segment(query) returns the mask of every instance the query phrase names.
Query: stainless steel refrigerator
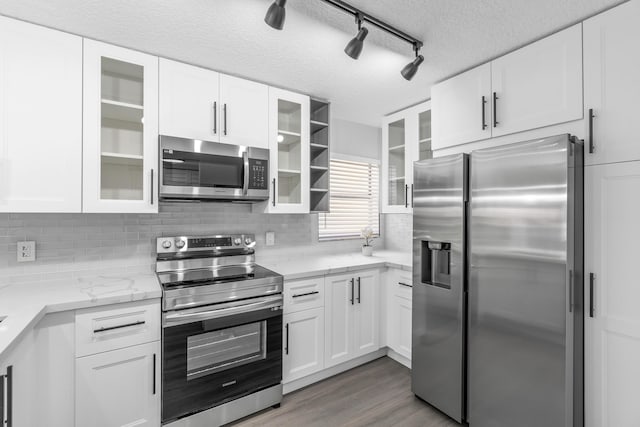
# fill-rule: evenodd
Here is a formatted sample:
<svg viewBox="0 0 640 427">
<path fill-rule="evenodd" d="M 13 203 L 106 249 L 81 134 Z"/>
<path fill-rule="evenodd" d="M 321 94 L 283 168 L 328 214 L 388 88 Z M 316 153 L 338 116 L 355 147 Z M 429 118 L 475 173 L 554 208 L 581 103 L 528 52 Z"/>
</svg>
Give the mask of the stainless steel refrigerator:
<svg viewBox="0 0 640 427">
<path fill-rule="evenodd" d="M 412 386 L 416 395 L 459 422 L 468 422 L 471 427 L 496 427 L 583 426 L 583 302 L 582 287 L 583 241 L 582 200 L 582 143 L 568 134 L 541 139 L 416 162 L 414 166 L 413 311 Z"/>
</svg>

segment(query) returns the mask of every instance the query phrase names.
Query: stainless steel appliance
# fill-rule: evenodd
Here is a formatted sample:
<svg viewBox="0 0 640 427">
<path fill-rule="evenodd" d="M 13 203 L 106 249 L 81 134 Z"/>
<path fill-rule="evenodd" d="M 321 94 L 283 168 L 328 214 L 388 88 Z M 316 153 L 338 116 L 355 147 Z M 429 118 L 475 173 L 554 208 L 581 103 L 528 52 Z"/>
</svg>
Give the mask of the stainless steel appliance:
<svg viewBox="0 0 640 427">
<path fill-rule="evenodd" d="M 182 200 L 235 201 L 256 202 L 269 199 L 269 149 L 241 146 L 167 136 L 160 136 L 160 197 L 164 200 Z"/>
<path fill-rule="evenodd" d="M 581 285 L 583 261 L 582 185 L 582 144 L 568 134 L 494 148 L 472 151 L 468 162 L 463 154 L 416 162 L 414 168 L 414 255 L 412 384 L 415 394 L 460 422 L 465 421 L 472 427 L 516 426 L 583 426 L 583 298 Z"/>
<path fill-rule="evenodd" d="M 224 424 L 258 411 L 279 404 L 282 398 L 282 295 L 283 279 L 281 275 L 255 264 L 254 235 L 247 234 L 197 237 L 163 237 L 157 239 L 157 275 L 163 288 L 162 317 L 162 424 L 174 427 L 198 427 Z"/>
</svg>

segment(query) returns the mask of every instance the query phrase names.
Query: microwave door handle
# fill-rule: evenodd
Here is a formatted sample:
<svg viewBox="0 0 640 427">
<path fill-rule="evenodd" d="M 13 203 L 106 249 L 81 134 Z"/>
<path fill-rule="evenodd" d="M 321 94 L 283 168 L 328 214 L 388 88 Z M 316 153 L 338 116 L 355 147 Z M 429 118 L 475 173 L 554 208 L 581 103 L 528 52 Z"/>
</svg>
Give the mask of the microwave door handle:
<svg viewBox="0 0 640 427">
<path fill-rule="evenodd" d="M 248 151 L 244 151 L 243 154 L 244 173 L 243 184 L 243 193 L 246 197 L 248 195 L 249 179 L 249 157 Z"/>
</svg>

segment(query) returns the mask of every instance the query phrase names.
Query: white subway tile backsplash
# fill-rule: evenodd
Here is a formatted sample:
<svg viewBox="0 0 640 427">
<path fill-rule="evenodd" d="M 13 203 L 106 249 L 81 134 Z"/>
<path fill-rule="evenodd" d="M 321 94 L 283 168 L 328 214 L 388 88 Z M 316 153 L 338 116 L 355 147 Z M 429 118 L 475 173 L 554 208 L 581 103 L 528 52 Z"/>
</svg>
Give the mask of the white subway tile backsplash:
<svg viewBox="0 0 640 427">
<path fill-rule="evenodd" d="M 250 205 L 210 203 L 162 203 L 158 214 L 0 214 L 0 284 L 26 282 L 36 280 L 48 281 L 60 278 L 75 277 L 83 271 L 118 268 L 125 272 L 152 271 L 155 261 L 155 239 L 161 236 L 230 233 L 252 233 L 256 235 L 257 260 L 292 260 L 302 255 L 346 253 L 359 251 L 361 243 L 360 239 L 325 242 L 317 242 L 317 215 L 292 214 L 286 215 L 272 215 L 252 213 Z M 26 266 L 17 264 L 16 253 L 16 242 L 22 240 L 36 240 L 38 255 L 36 261 Z M 265 231 L 276 232 L 276 246 L 265 247 Z M 384 241 L 378 240 L 375 246 L 385 248 Z"/>
</svg>

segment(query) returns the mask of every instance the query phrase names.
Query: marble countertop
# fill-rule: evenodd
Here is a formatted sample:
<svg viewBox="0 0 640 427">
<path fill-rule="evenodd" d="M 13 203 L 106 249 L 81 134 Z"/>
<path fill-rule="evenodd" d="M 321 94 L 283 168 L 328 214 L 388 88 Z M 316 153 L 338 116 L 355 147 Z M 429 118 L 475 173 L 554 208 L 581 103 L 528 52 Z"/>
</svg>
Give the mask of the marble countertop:
<svg viewBox="0 0 640 427">
<path fill-rule="evenodd" d="M 93 275 L 89 273 L 75 278 L 57 282 L 41 282 L 0 285 L 0 345 L 0 361 L 23 334 L 38 323 L 46 314 L 51 313 L 147 299 L 159 298 L 163 295 L 155 273 L 129 273 L 115 272 L 97 274 Z"/>
<path fill-rule="evenodd" d="M 338 274 L 370 268 L 383 267 L 392 267 L 401 269 L 411 271 L 412 267 L 412 257 L 411 253 L 381 250 L 383 251 L 374 251 L 373 256 L 368 257 L 361 254 L 355 253 L 328 255 L 317 255 L 285 260 L 264 260 L 258 262 L 264 267 L 283 275 L 285 280 L 292 280 L 329 274 Z"/>
</svg>

